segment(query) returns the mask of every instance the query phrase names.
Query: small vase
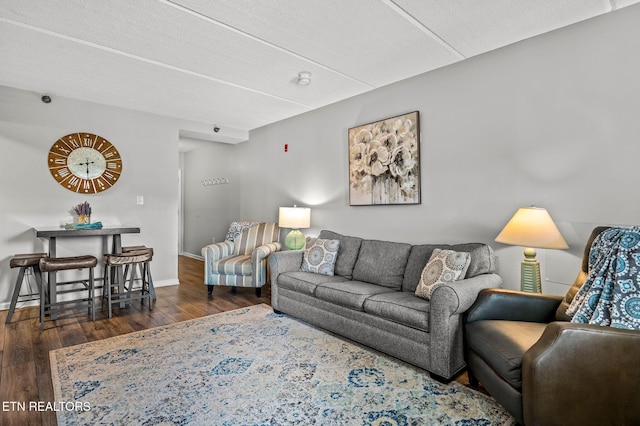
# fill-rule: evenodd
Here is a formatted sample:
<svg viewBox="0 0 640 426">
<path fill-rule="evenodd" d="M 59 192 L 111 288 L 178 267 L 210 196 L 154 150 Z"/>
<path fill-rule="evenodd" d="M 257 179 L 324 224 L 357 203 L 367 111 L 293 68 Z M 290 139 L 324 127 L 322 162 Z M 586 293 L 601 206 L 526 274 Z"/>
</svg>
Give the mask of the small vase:
<svg viewBox="0 0 640 426">
<path fill-rule="evenodd" d="M 78 223 L 81 224 L 90 224 L 90 215 L 84 215 L 80 214 L 82 215 L 78 215 Z"/>
</svg>

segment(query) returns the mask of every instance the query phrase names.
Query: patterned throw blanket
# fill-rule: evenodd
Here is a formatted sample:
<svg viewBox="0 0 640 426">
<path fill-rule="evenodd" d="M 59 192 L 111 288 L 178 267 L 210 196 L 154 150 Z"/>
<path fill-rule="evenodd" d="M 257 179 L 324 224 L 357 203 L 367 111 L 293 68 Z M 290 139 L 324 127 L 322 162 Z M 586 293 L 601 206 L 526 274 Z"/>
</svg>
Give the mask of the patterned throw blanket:
<svg viewBox="0 0 640 426">
<path fill-rule="evenodd" d="M 607 229 L 596 237 L 591 247 L 589 255 L 589 274 L 587 279 L 576 295 L 567 312 L 573 322 L 595 324 L 620 328 L 640 330 L 640 227 L 616 227 Z"/>
</svg>

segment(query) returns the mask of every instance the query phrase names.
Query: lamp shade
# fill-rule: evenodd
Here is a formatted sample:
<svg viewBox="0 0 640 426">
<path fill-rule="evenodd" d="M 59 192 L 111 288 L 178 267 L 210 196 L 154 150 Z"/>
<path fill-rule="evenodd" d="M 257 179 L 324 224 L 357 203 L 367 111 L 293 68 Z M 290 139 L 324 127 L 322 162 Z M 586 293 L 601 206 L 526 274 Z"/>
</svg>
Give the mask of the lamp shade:
<svg viewBox="0 0 640 426">
<path fill-rule="evenodd" d="M 297 229 L 308 228 L 310 227 L 310 208 L 304 208 L 293 206 L 295 207 L 279 207 L 279 218 L 278 223 L 280 227 L 285 228 Z"/>
<path fill-rule="evenodd" d="M 496 242 L 512 245 L 535 248 L 550 249 L 567 249 L 568 246 L 546 209 L 534 207 L 523 207 L 518 210 L 495 239 Z"/>
</svg>

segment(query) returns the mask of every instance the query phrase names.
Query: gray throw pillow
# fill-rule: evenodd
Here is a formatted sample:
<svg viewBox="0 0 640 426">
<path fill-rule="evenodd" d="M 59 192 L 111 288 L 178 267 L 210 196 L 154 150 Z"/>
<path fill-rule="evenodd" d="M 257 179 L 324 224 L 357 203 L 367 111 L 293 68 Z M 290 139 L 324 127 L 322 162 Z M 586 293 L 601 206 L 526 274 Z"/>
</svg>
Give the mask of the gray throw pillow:
<svg viewBox="0 0 640 426">
<path fill-rule="evenodd" d="M 340 240 L 340 245 L 335 267 L 335 274 L 344 277 L 348 279 L 352 279 L 353 270 L 357 260 L 363 238 L 346 236 L 327 230 L 322 230 L 320 233 L 319 238 L 323 239 Z"/>
</svg>

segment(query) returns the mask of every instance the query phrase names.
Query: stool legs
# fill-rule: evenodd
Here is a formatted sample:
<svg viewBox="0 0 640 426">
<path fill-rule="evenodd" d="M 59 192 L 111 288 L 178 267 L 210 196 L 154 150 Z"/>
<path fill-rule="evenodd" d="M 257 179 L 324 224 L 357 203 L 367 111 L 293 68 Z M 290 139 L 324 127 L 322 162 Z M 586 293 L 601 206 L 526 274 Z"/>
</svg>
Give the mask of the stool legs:
<svg viewBox="0 0 640 426">
<path fill-rule="evenodd" d="M 41 277 L 40 282 L 41 289 L 40 294 L 40 329 L 44 331 L 44 326 L 45 316 L 48 314 L 53 317 L 58 310 L 75 308 L 77 306 L 63 306 L 67 305 L 81 303 L 86 303 L 93 322 L 95 319 L 95 288 L 94 269 L 97 264 L 97 258 L 90 256 L 75 256 L 77 257 L 53 258 L 48 257 L 40 259 L 39 264 L 40 274 L 48 273 L 53 275 L 54 279 L 48 283 L 51 288 L 46 290 Z M 80 299 L 66 300 L 58 301 L 51 296 L 47 302 L 46 293 L 53 295 L 54 286 L 76 285 L 80 284 L 85 288 L 73 288 L 62 291 L 56 291 L 56 294 L 75 293 L 79 291 L 87 291 L 86 296 Z M 57 280 L 57 273 L 66 270 L 88 270 L 88 280 L 85 278 L 62 282 Z"/>
<path fill-rule="evenodd" d="M 152 292 L 153 287 L 148 262 L 143 261 L 120 264 L 113 268 L 107 265 L 105 276 L 105 282 L 103 288 L 103 294 L 101 306 L 104 311 L 104 307 L 105 291 L 108 307 L 108 317 L 111 318 L 113 313 L 112 304 L 122 302 L 129 303 L 133 300 L 140 299 L 142 305 L 146 299 L 150 310 L 153 309 L 151 301 L 153 296 L 155 296 L 155 291 Z M 119 286 L 115 279 L 116 275 L 121 276 L 115 270 L 124 266 L 123 281 L 123 285 Z M 134 289 L 134 285 L 136 281 L 141 281 L 141 289 Z M 123 291 L 114 295 L 114 290 L 116 286 Z M 141 295 L 137 296 L 132 293 L 139 291 Z M 107 258 L 107 263 L 111 262 L 111 258 Z M 141 278 L 138 278 L 139 271 Z"/>
<path fill-rule="evenodd" d="M 103 288 L 103 293 L 102 304 L 103 306 L 106 291 L 106 297 L 108 305 L 108 314 L 110 319 L 112 316 L 112 304 L 116 303 L 120 304 L 121 309 L 126 303 L 130 303 L 134 300 L 140 299 L 142 305 L 146 299 L 149 306 L 149 310 L 152 310 L 152 297 L 155 298 L 149 264 L 153 256 L 153 249 L 143 246 L 136 246 L 134 247 L 124 247 L 121 253 L 117 253 L 105 254 L 104 259 L 105 267 L 109 273 L 105 274 L 105 284 Z M 115 271 L 118 271 L 118 294 L 114 297 L 113 292 L 116 286 Z M 135 289 L 136 282 L 140 282 L 140 287 Z M 141 276 L 138 278 L 138 271 Z"/>
<path fill-rule="evenodd" d="M 38 293 L 42 293 L 42 283 L 40 271 L 37 266 L 29 266 L 27 267 L 20 267 L 14 289 L 7 317 L 5 323 L 8 324 L 10 323 L 16 307 L 24 279 L 26 271 L 30 269 L 36 281 L 36 284 L 38 289 Z M 34 294 L 30 296 L 36 296 Z"/>
</svg>

